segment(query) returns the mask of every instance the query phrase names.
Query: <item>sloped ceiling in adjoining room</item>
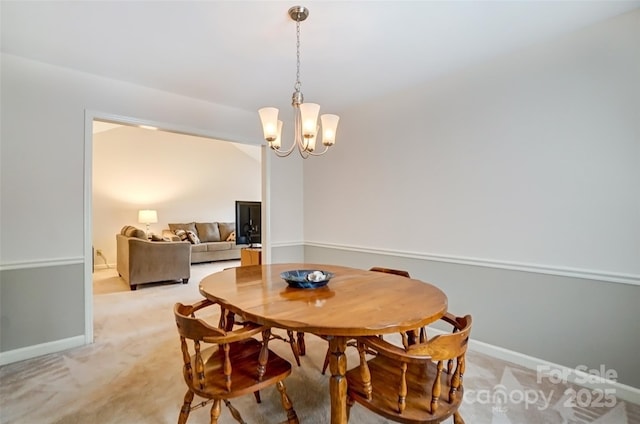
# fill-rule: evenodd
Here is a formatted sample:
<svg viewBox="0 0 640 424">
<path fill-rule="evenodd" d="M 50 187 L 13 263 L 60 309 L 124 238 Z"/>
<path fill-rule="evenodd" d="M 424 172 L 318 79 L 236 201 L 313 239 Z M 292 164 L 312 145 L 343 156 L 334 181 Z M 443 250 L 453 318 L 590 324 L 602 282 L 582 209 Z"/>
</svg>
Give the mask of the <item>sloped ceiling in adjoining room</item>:
<svg viewBox="0 0 640 424">
<path fill-rule="evenodd" d="M 239 150 L 253 159 L 258 162 L 262 161 L 261 160 L 261 155 L 259 146 L 240 144 L 242 143 L 229 142 L 229 144 Z M 94 120 L 93 125 L 93 134 L 97 134 L 103 132 L 123 127 L 125 125 L 114 123 Z M 205 141 L 207 140 L 207 138 L 201 137 L 197 137 Z M 182 135 L 180 136 L 176 136 L 176 141 L 178 141 Z M 167 134 L 171 134 L 169 131 Z"/>
</svg>

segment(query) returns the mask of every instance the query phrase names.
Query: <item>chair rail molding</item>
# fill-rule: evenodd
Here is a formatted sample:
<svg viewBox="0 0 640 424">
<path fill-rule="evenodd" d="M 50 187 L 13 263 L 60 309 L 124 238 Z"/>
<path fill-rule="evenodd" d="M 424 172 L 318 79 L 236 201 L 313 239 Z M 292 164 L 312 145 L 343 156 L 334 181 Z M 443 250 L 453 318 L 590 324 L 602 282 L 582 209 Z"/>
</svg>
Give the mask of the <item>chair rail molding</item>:
<svg viewBox="0 0 640 424">
<path fill-rule="evenodd" d="M 617 273 L 605 271 L 553 266 L 549 265 L 504 261 L 489 259 L 437 254 L 429 253 L 365 247 L 360 246 L 307 241 L 303 244 L 307 246 L 356 252 L 432 261 L 485 267 L 528 272 L 586 279 L 607 282 L 635 285 L 640 285 L 640 275 Z"/>
<path fill-rule="evenodd" d="M 32 260 L 9 262 L 0 264 L 0 271 L 27 269 L 46 267 L 51 267 L 84 264 L 85 258 L 81 257 L 70 257 L 68 258 L 56 258 Z"/>
<path fill-rule="evenodd" d="M 293 247 L 304 246 L 306 242 L 300 241 L 281 241 L 279 242 L 272 242 L 271 245 L 272 248 L 289 247 Z"/>
</svg>

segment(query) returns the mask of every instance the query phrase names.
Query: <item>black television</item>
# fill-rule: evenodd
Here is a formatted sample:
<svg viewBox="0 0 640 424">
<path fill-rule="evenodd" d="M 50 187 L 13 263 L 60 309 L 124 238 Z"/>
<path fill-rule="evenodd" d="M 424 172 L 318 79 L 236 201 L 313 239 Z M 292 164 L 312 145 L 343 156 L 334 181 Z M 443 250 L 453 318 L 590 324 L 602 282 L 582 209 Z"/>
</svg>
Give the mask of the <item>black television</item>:
<svg viewBox="0 0 640 424">
<path fill-rule="evenodd" d="M 235 201 L 235 217 L 236 239 L 236 244 L 247 244 L 251 247 L 257 247 L 261 246 L 261 201 Z"/>
</svg>

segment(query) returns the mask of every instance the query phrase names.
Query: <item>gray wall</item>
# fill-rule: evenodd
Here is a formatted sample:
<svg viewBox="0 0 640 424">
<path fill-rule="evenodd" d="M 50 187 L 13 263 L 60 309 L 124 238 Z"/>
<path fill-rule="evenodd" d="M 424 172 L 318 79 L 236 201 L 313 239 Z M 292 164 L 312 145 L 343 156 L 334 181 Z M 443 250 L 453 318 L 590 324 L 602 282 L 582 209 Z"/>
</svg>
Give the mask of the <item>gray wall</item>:
<svg viewBox="0 0 640 424">
<path fill-rule="evenodd" d="M 640 350 L 640 333 L 637 329 L 640 289 L 634 285 L 609 283 L 597 281 L 486 267 L 464 265 L 358 251 L 307 246 L 305 250 L 305 261 L 312 263 L 332 263 L 364 269 L 377 266 L 408 270 L 412 277 L 436 285 L 448 295 L 449 311 L 458 315 L 470 314 L 475 318 L 472 339 L 572 368 L 583 365 L 596 370 L 602 364 L 618 373 L 618 382 L 640 388 L 640 370 L 635 353 Z"/>
<path fill-rule="evenodd" d="M 270 263 L 301 263 L 305 261 L 305 249 L 304 245 L 300 244 L 301 245 L 294 245 L 276 246 L 272 247 Z"/>
<path fill-rule="evenodd" d="M 48 343 L 83 335 L 85 326 L 84 313 L 84 305 L 83 264 L 72 264 L 70 265 L 48 266 L 26 269 L 0 270 L 0 308 L 2 312 L 1 327 L 1 351 L 9 351 L 27 346 Z"/>
</svg>

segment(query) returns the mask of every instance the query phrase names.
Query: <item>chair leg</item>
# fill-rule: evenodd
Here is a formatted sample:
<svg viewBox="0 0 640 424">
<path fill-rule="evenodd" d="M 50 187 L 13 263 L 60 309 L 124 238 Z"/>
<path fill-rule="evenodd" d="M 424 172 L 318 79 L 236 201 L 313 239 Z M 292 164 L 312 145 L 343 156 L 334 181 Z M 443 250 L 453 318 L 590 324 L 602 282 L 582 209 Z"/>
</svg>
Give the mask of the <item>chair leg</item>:
<svg viewBox="0 0 640 424">
<path fill-rule="evenodd" d="M 276 385 L 278 391 L 280 392 L 282 405 L 285 410 L 287 414 L 287 424 L 299 424 L 299 420 L 291 402 L 286 392 L 286 389 L 282 381 L 279 381 Z"/>
<path fill-rule="evenodd" d="M 215 399 L 211 409 L 210 416 L 210 424 L 217 424 L 221 413 L 221 400 L 219 399 Z"/>
<path fill-rule="evenodd" d="M 326 370 L 330 362 L 330 355 L 331 353 L 329 348 L 327 348 L 323 365 L 322 371 L 322 375 L 325 375 Z"/>
<path fill-rule="evenodd" d="M 235 420 L 241 424 L 247 424 L 242 418 L 240 413 L 236 408 L 231 405 L 230 401 L 229 401 L 225 399 L 224 402 L 228 409 L 229 409 L 232 416 Z"/>
<path fill-rule="evenodd" d="M 350 417 L 350 413 L 351 409 L 355 402 L 353 398 L 351 396 L 347 395 L 347 401 L 346 405 L 347 409 L 347 422 L 348 422 Z"/>
<path fill-rule="evenodd" d="M 254 393 L 254 397 L 255 397 L 257 403 L 261 403 L 261 398 L 260 393 L 259 391 L 255 391 Z"/>
<path fill-rule="evenodd" d="M 300 358 L 299 345 L 297 344 L 293 334 L 293 331 L 289 330 L 287 330 L 287 335 L 289 343 L 295 359 L 298 366 L 301 366 Z"/>
<path fill-rule="evenodd" d="M 418 331 L 414 330 L 409 330 L 407 333 L 408 341 L 408 345 L 412 345 L 416 344 L 420 342 L 420 336 Z M 424 331 L 420 328 L 420 332 Z"/>
<path fill-rule="evenodd" d="M 454 424 L 466 424 L 457 410 L 453 415 L 453 418 Z"/>
<path fill-rule="evenodd" d="M 191 408 L 191 403 L 194 397 L 194 393 L 190 390 L 188 390 L 185 395 L 184 398 L 183 406 L 182 406 L 178 420 L 178 424 L 186 424 Z"/>
<path fill-rule="evenodd" d="M 297 332 L 297 339 L 298 349 L 300 356 L 305 356 L 306 354 L 306 347 L 304 337 L 304 332 Z"/>
</svg>

